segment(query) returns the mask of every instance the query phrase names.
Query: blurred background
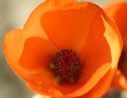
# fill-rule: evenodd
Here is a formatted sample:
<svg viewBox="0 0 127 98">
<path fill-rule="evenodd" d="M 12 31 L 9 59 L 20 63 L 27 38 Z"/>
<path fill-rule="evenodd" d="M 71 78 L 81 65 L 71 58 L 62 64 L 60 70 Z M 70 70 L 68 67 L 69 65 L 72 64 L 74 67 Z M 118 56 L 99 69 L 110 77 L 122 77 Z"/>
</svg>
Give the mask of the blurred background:
<svg viewBox="0 0 127 98">
<path fill-rule="evenodd" d="M 35 94 L 26 87 L 25 86 L 25 82 L 16 76 L 12 70 L 10 68 L 5 59 L 3 52 L 3 47 L 2 49 L 3 43 L 3 39 L 6 33 L 11 30 L 13 29 L 17 29 L 18 28 L 22 29 L 25 22 L 32 11 L 34 9 L 38 6 L 37 5 L 45 1 L 43 0 L 0 0 L 0 98 L 33 98 L 31 97 Z M 102 98 L 127 98 L 127 92 L 121 92 L 115 91 L 115 95 L 113 96 L 112 97 L 107 94 Z M 114 0 L 76 0 L 79 1 L 88 1 L 93 2 L 102 7 L 113 1 Z"/>
</svg>

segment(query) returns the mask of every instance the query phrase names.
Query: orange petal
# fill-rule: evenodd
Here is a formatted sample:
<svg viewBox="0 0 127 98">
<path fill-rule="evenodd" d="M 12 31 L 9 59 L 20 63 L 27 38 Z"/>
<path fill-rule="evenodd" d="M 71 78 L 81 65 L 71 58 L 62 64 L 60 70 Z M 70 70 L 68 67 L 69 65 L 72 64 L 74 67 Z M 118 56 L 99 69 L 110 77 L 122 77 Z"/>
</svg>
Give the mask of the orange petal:
<svg viewBox="0 0 127 98">
<path fill-rule="evenodd" d="M 127 30 L 127 3 L 125 2 L 121 2 L 119 3 L 114 3 L 110 5 L 105 7 L 104 9 L 107 14 L 108 15 L 112 18 L 113 18 L 117 25 L 120 31 L 121 35 L 123 39 L 124 44 L 124 48 L 125 46 L 127 50 L 127 39 L 126 41 L 127 37 L 127 32 L 126 34 Z"/>
<path fill-rule="evenodd" d="M 83 49 L 81 53 L 81 58 L 80 56 L 81 63 L 84 63 L 84 65 L 82 69 L 82 73 L 80 74 L 82 74 L 81 78 L 83 82 L 88 81 L 88 79 L 95 82 L 91 82 L 89 85 L 91 86 L 88 86 L 87 91 L 89 88 L 89 90 L 93 88 L 97 83 L 107 72 L 103 71 L 106 69 L 102 70 L 102 69 L 98 72 L 97 76 L 93 77 L 90 76 L 95 75 L 95 71 L 100 69 L 103 64 L 110 63 L 110 68 L 112 67 L 111 62 L 111 52 L 112 52 L 110 48 L 111 43 L 108 43 L 104 35 L 106 32 L 108 28 L 105 24 L 104 22 L 105 20 L 103 19 L 102 12 L 101 14 L 97 14 L 95 17 L 95 20 L 93 20 L 90 30 L 88 34 L 88 36 L 84 45 Z"/>
<path fill-rule="evenodd" d="M 50 91 L 51 89 L 50 85 L 51 86 L 55 82 L 54 79 L 53 73 L 51 71 L 49 67 L 49 66 L 52 62 L 52 60 L 55 55 L 57 50 L 56 48 L 52 46 L 48 40 L 45 40 L 41 38 L 37 37 L 32 37 L 34 38 L 30 38 L 26 40 L 24 44 L 24 48 L 21 57 L 20 55 L 20 59 L 18 61 L 21 67 L 22 67 L 27 70 L 27 74 L 25 75 L 28 77 L 24 77 L 24 79 L 33 84 L 40 85 L 42 87 L 46 87 L 49 88 Z M 46 88 L 42 88 L 44 89 Z"/>
<path fill-rule="evenodd" d="M 10 61 L 10 59 L 16 59 L 17 61 L 18 57 L 18 52 L 21 41 L 22 31 L 20 30 L 14 30 L 9 32 L 8 32 L 5 37 L 4 40 L 4 49 L 5 55 L 9 60 L 7 61 Z"/>
<path fill-rule="evenodd" d="M 49 67 L 49 66 L 52 62 L 52 58 L 54 57 L 56 52 L 56 48 L 52 46 L 48 40 L 45 40 L 41 38 L 37 37 L 34 37 L 27 39 L 24 44 L 24 48 L 21 57 L 20 55 L 20 59 L 18 60 L 20 65 L 25 68 L 30 69 L 37 69 L 41 68 L 45 66 Z"/>
<path fill-rule="evenodd" d="M 56 6 L 57 6 L 57 3 L 59 6 L 59 3 L 63 5 L 64 4 L 71 2 L 73 2 L 76 0 L 46 0 L 45 2 L 40 5 L 32 12 L 25 25 L 24 26 L 22 34 L 21 44 L 20 48 L 19 59 L 20 57 L 20 56 L 22 53 L 24 45 L 26 39 L 33 37 L 40 37 L 44 39 L 48 40 L 48 37 L 47 36 L 40 25 L 40 19 L 42 15 Z"/>
<path fill-rule="evenodd" d="M 24 30 L 23 34 L 23 38 L 21 39 L 25 40 L 26 38 L 33 37 L 33 36 L 36 37 L 41 37 L 47 39 L 48 39 L 40 24 L 40 20 L 43 14 L 49 11 L 50 10 L 51 10 L 55 7 L 57 2 L 61 2 L 59 3 L 64 4 L 71 2 L 73 2 L 76 0 L 46 0 L 46 1 L 38 6 L 31 14 L 24 26 L 23 30 Z"/>
<path fill-rule="evenodd" d="M 25 24 L 23 29 L 21 43 L 20 49 L 19 52 L 20 50 L 19 57 L 18 57 L 19 59 L 21 55 L 24 47 L 24 42 L 25 44 L 26 39 L 33 37 L 41 37 L 43 39 L 48 40 L 48 39 L 45 33 L 42 29 L 40 25 L 40 19 L 41 15 L 42 15 L 54 6 L 54 0 L 46 0 L 45 2 L 40 5 L 33 11 Z"/>
<path fill-rule="evenodd" d="M 112 24 L 108 23 L 109 21 L 105 19 L 107 17 L 102 15 L 103 14 L 99 14 L 94 18 L 97 20 L 93 20 L 91 27 L 90 33 L 89 33 L 83 48 L 81 55 L 81 60 L 82 64 L 84 62 L 86 66 L 86 69 L 88 65 L 89 71 L 87 68 L 87 70 L 83 72 L 91 73 L 89 72 L 94 73 L 91 71 L 94 71 L 96 67 L 97 68 L 103 64 L 107 62 L 111 62 L 112 63 L 112 67 L 117 65 L 119 57 L 120 57 L 121 51 L 122 50 L 121 37 L 119 38 L 117 34 L 114 30 L 112 26 Z M 118 50 L 115 48 L 119 47 L 119 49 Z M 108 35 L 110 36 L 105 36 Z M 114 39 L 116 40 L 111 40 Z M 110 31 L 110 35 L 109 33 Z M 92 59 L 92 63 L 91 61 Z M 83 69 L 85 70 L 85 68 Z M 116 57 L 118 58 L 115 58 Z M 93 66 L 94 65 L 96 66 Z"/>
<path fill-rule="evenodd" d="M 23 51 L 25 40 L 32 37 L 40 37 L 46 40 L 48 40 L 48 37 L 47 36 L 40 25 L 40 19 L 43 14 L 50 10 L 54 7 L 55 7 L 57 3 L 64 4 L 71 2 L 73 2 L 76 0 L 47 0 L 39 6 L 32 12 L 25 25 L 24 26 L 22 34 L 20 49 L 19 56 L 18 58 L 20 58 L 21 55 Z"/>
<path fill-rule="evenodd" d="M 58 5 L 62 5 L 67 3 L 76 2 L 76 0 L 54 0 L 55 1 L 55 5 L 57 6 Z M 52 0 L 50 0 L 52 1 L 54 1 Z"/>
<path fill-rule="evenodd" d="M 24 50 L 22 55 L 18 63 L 18 55 L 17 55 L 19 51 L 18 51 L 19 49 L 21 38 L 22 31 L 20 30 L 14 30 L 9 32 L 8 32 L 6 36 L 5 35 L 4 44 L 4 52 L 9 64 L 12 68 L 17 74 L 19 76 L 23 79 L 27 81 L 28 82 L 36 83 L 37 84 L 41 82 L 43 85 L 49 84 L 49 85 L 53 83 L 54 82 L 52 78 L 53 78 L 52 73 L 49 71 L 48 66 L 45 62 L 48 58 L 48 61 L 49 61 L 51 57 L 49 56 L 52 56 L 48 54 L 52 54 L 54 53 L 54 49 L 52 47 L 47 41 L 40 38 L 35 38 L 27 39 L 24 46 Z M 44 81 L 47 81 L 46 84 L 44 84 Z M 46 56 L 48 55 L 49 57 Z M 43 67 L 46 66 L 48 67 Z M 27 44 L 27 48 L 26 46 Z M 36 51 L 36 55 L 35 53 Z M 41 61 L 42 59 L 42 63 Z M 45 61 L 43 61 L 44 59 Z M 42 50 L 39 50 L 40 49 Z"/>
<path fill-rule="evenodd" d="M 93 88 L 94 84 L 95 84 L 100 80 L 95 79 L 98 78 L 100 79 L 101 78 L 107 73 L 111 66 L 110 64 L 106 64 L 104 65 L 103 65 L 98 69 L 95 71 L 93 75 L 89 77 L 89 80 L 85 82 L 80 80 L 75 84 L 56 84 L 56 86 L 57 87 L 53 88 L 53 84 L 50 90 L 45 89 L 47 90 L 45 90 L 43 86 L 34 84 L 28 84 L 28 87 L 32 89 L 34 92 L 39 93 L 46 96 L 59 97 L 64 97 L 62 96 L 67 97 L 73 97 L 80 96 L 86 93 Z M 102 75 L 99 75 L 100 74 Z"/>
<path fill-rule="evenodd" d="M 54 0 L 48 0 L 40 5 L 37 9 L 33 11 L 24 27 L 22 31 L 20 30 L 15 30 L 7 33 L 7 34 L 4 40 L 4 49 L 5 55 L 8 61 L 8 62 L 14 71 L 23 79 L 29 82 L 40 84 L 41 81 L 43 85 L 47 85 L 43 83 L 45 80 L 47 84 L 52 84 L 52 80 L 54 82 L 52 78 L 52 74 L 45 68 L 41 68 L 44 66 L 46 66 L 44 62 L 48 60 L 45 60 L 44 56 L 48 53 L 47 55 L 50 53 L 53 54 L 52 52 L 55 50 L 52 50 L 53 45 L 50 43 L 47 37 L 40 26 L 39 25 L 40 18 L 39 17 L 54 6 Z M 38 56 L 42 57 L 42 58 L 36 58 L 33 56 Z M 47 77 L 43 77 L 46 73 Z M 32 52 L 36 52 L 38 54 L 36 54 Z M 44 50 L 42 47 L 42 46 L 45 48 Z M 38 49 L 40 48 L 43 50 L 40 50 Z M 38 48 L 37 47 L 39 46 L 37 45 L 41 46 Z M 28 46 L 30 47 L 26 47 L 26 45 Z M 49 44 L 50 46 L 47 45 Z M 32 57 L 30 56 L 33 55 Z M 42 63 L 41 60 L 41 59 L 42 59 Z M 36 45 L 34 44 L 36 43 Z M 18 61 L 19 59 L 19 63 Z M 32 44 L 29 44 L 30 43 Z M 43 57 L 42 56 L 43 54 Z M 46 57 L 48 58 L 47 56 Z"/>
<path fill-rule="evenodd" d="M 89 31 L 91 23 L 94 18 L 94 17 L 96 14 L 102 12 L 99 10 L 101 9 L 96 6 L 90 3 L 85 3 L 81 2 L 83 3 L 73 3 L 58 7 L 55 9 L 42 15 L 41 20 L 41 25 L 43 29 L 46 33 L 48 37 L 54 45 L 60 49 L 71 49 L 79 53 L 80 53 L 82 47 Z"/>
<path fill-rule="evenodd" d="M 119 69 L 116 70 L 118 71 L 116 71 L 112 81 L 112 86 L 119 90 L 127 90 L 127 81 L 125 77 Z"/>
<path fill-rule="evenodd" d="M 97 83 L 95 87 L 86 94 L 80 97 L 76 97 L 79 98 L 100 98 L 107 92 L 110 87 L 110 84 L 113 76 L 116 69 L 115 67 L 113 70 L 109 70 L 109 72 L 107 72 L 105 76 Z"/>
<path fill-rule="evenodd" d="M 96 86 L 87 93 L 85 95 L 78 97 L 68 97 L 71 98 L 99 98 L 103 96 L 108 90 L 110 87 L 111 81 L 115 71 L 116 71 L 116 68 L 112 69 L 114 70 L 109 70 L 106 74 L 96 85 Z M 60 98 L 58 97 L 50 97 L 53 98 Z"/>
<path fill-rule="evenodd" d="M 4 40 L 4 53 L 7 60 L 9 64 L 12 68 L 18 75 L 22 73 L 22 71 L 20 66 L 17 61 L 18 61 L 18 51 L 20 47 L 20 44 L 22 32 L 21 30 L 14 30 L 9 32 L 8 32 L 5 37 Z M 24 71 L 23 75 L 25 73 Z"/>
<path fill-rule="evenodd" d="M 121 53 L 122 47 L 122 40 L 120 35 L 119 37 L 119 33 L 114 27 L 113 22 L 109 21 L 107 16 L 102 12 L 101 14 L 97 14 L 95 18 L 95 20 L 93 20 L 90 30 L 90 31 L 87 38 L 82 51 L 80 59 L 82 64 L 83 62 L 84 64 L 84 65 L 82 69 L 82 78 L 80 78 L 84 81 L 88 81 L 86 80 L 90 78 L 90 80 L 95 82 L 88 84 L 90 85 L 88 89 L 87 87 L 87 90 L 90 89 L 88 90 L 92 89 L 103 76 L 104 75 L 106 74 L 106 72 L 104 73 L 104 70 L 100 70 L 100 73 L 98 72 L 97 76 L 93 77 L 90 77 L 90 76 L 94 74 L 95 76 L 95 73 L 94 73 L 97 69 L 101 68 L 102 65 L 108 63 L 108 62 L 111 63 L 111 69 L 113 69 L 117 67 L 118 61 Z M 115 48 L 119 47 L 118 50 Z M 82 90 L 85 91 L 86 89 Z M 114 39 L 116 40 L 113 40 Z M 97 77 L 99 78 L 96 78 Z"/>
<path fill-rule="evenodd" d="M 123 52 L 121 56 L 122 56 L 120 60 L 121 60 L 123 61 L 119 63 L 119 68 L 121 69 L 117 71 L 113 79 L 113 83 L 112 83 L 114 87 L 120 90 L 126 90 L 127 87 L 126 83 L 127 85 L 126 81 L 127 83 L 127 74 L 126 70 L 127 64 L 127 59 L 126 61 L 127 57 L 126 55 L 127 53 L 127 3 L 125 2 L 118 2 L 120 3 L 115 3 L 108 6 L 104 8 L 104 9 L 107 14 L 108 15 L 112 18 L 117 25 L 120 31 L 123 41 Z M 121 85 L 121 89 L 120 87 Z M 120 71 L 122 72 L 119 72 Z"/>
</svg>

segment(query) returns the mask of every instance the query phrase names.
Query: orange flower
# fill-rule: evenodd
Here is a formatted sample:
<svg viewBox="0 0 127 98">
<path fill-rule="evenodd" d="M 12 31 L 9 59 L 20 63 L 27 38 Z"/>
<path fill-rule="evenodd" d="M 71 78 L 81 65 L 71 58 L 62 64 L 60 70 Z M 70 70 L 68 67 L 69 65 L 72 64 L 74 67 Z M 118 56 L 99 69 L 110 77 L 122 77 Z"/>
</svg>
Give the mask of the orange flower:
<svg viewBox="0 0 127 98">
<path fill-rule="evenodd" d="M 42 4 L 33 11 L 26 23 L 23 30 L 14 30 L 7 33 L 4 40 L 4 52 L 9 64 L 18 76 L 27 82 L 27 86 L 32 90 L 36 92 L 47 96 L 56 97 L 77 97 L 82 96 L 79 98 L 98 98 L 104 94 L 107 90 L 109 88 L 112 77 L 116 69 L 119 58 L 121 53 L 122 47 L 122 42 L 121 37 L 117 28 L 115 24 L 107 17 L 102 9 L 96 5 L 91 3 L 85 2 L 77 2 L 73 0 L 48 0 Z"/>
<path fill-rule="evenodd" d="M 123 41 L 123 48 L 121 56 L 118 67 L 118 69 L 115 74 L 113 79 L 112 86 L 113 86 L 118 89 L 121 90 L 127 90 L 127 3 L 121 2 L 117 3 L 115 3 L 110 5 L 105 8 L 106 13 L 112 18 L 113 18 L 114 22 L 116 22 L 117 25 L 120 31 Z"/>
</svg>

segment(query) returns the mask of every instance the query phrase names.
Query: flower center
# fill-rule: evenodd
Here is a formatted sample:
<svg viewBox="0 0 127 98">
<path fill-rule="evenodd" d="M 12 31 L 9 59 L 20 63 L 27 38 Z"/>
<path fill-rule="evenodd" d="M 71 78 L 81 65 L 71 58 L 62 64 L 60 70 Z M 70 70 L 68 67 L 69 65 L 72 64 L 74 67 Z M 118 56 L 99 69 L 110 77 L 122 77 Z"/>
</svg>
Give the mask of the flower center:
<svg viewBox="0 0 127 98">
<path fill-rule="evenodd" d="M 55 73 L 57 77 L 55 80 L 58 81 L 65 80 L 69 80 L 71 82 L 76 82 L 77 78 L 78 78 L 78 74 L 80 70 L 80 63 L 79 59 L 76 54 L 76 52 L 74 52 L 71 50 L 65 49 L 67 50 L 63 50 L 57 53 L 56 52 L 56 56 L 53 60 L 53 64 L 50 65 L 50 69 L 51 67 Z"/>
</svg>

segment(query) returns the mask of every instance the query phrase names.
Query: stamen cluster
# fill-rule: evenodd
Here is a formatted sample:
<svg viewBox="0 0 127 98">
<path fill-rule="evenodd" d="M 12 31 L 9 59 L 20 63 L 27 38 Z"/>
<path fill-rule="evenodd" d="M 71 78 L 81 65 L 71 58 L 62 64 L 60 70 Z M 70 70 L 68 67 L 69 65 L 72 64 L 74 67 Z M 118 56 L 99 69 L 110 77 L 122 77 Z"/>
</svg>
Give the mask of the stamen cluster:
<svg viewBox="0 0 127 98">
<path fill-rule="evenodd" d="M 54 67 L 54 71 L 56 75 L 60 77 L 60 79 L 65 80 L 70 80 L 72 82 L 73 80 L 73 82 L 77 79 L 80 68 L 80 63 L 79 59 L 76 54 L 76 52 L 74 52 L 71 50 L 65 49 L 67 50 L 63 50 L 57 53 L 55 58 L 54 59 L 54 64 L 53 62 Z"/>
</svg>

